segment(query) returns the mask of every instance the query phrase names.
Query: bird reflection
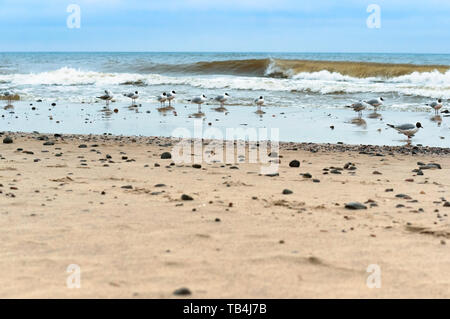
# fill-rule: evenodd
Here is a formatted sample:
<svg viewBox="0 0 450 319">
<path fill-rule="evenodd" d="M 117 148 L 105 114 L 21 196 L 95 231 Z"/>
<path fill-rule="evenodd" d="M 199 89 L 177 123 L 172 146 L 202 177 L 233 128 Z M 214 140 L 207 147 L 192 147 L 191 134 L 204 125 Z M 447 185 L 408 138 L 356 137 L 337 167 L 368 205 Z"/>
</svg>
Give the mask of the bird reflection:
<svg viewBox="0 0 450 319">
<path fill-rule="evenodd" d="M 430 119 L 431 122 L 435 122 L 436 123 L 438 127 L 440 127 L 442 123 L 442 117 L 439 115 L 434 115 L 436 116 L 432 116 Z"/>
</svg>

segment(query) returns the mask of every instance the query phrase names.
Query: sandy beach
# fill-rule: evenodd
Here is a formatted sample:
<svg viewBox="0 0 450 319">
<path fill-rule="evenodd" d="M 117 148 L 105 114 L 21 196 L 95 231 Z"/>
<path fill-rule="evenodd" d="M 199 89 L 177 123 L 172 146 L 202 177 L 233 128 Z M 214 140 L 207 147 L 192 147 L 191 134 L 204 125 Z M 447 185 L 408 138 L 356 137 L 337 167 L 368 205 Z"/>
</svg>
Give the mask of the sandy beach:
<svg viewBox="0 0 450 319">
<path fill-rule="evenodd" d="M 189 164 L 172 164 L 174 159 L 161 159 L 161 153 L 171 152 L 175 142 L 169 138 L 147 137 L 122 137 L 111 135 L 59 135 L 4 132 L 0 137 L 2 141 L 8 136 L 13 140 L 0 145 L 0 264 L 0 298 L 113 298 L 173 298 L 175 289 L 188 288 L 192 298 L 450 298 L 449 203 L 450 150 L 446 148 L 386 146 L 352 146 L 344 144 L 316 144 L 280 143 L 280 164 L 277 176 L 260 175 L 260 164 L 243 161 L 232 164 L 202 163 L 200 167 Z M 80 266 L 80 288 L 67 288 L 67 267 L 72 264 Z M 381 272 L 381 288 L 368 288 L 369 265 L 378 265 Z M 354 202 L 364 205 L 366 209 L 347 209 L 346 204 Z M 291 167 L 293 159 L 299 161 L 301 167 Z M 189 196 L 193 200 L 182 200 L 182 194 Z"/>
</svg>

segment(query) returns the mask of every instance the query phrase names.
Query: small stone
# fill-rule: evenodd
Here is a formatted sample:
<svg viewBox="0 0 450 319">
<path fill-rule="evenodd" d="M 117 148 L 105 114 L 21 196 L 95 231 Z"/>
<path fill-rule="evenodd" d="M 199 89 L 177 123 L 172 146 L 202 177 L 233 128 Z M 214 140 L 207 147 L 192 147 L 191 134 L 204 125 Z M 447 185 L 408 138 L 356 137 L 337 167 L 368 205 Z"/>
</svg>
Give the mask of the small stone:
<svg viewBox="0 0 450 319">
<path fill-rule="evenodd" d="M 443 206 L 444 207 L 450 207 L 450 201 L 449 203 L 448 201 L 444 203 Z"/>
<path fill-rule="evenodd" d="M 123 189 L 132 189 L 133 188 L 132 185 L 125 185 L 120 187 Z"/>
<path fill-rule="evenodd" d="M 86 144 L 82 144 L 77 147 L 81 148 L 87 148 L 87 145 Z"/>
<path fill-rule="evenodd" d="M 173 293 L 175 295 L 185 296 L 186 295 L 191 295 L 191 291 L 187 288 L 183 287 L 183 288 L 176 289 Z"/>
<path fill-rule="evenodd" d="M 201 165 L 199 164 L 193 164 L 192 167 L 198 169 L 202 168 L 201 167 Z"/>
<path fill-rule="evenodd" d="M 172 158 L 171 153 L 167 152 L 165 152 L 161 154 L 161 159 L 170 159 Z"/>
<path fill-rule="evenodd" d="M 289 167 L 293 167 L 297 168 L 295 167 L 300 167 L 300 162 L 297 160 L 293 160 L 289 163 Z"/>
<path fill-rule="evenodd" d="M 302 174 L 303 178 L 308 178 L 308 179 L 312 178 L 312 175 L 309 173 L 306 173 Z"/>
<path fill-rule="evenodd" d="M 286 195 L 293 194 L 293 191 L 292 191 L 288 189 L 284 189 L 282 192 L 282 194 Z"/>
<path fill-rule="evenodd" d="M 358 202 L 351 202 L 346 204 L 345 203 L 345 208 L 348 209 L 355 210 L 366 209 L 368 208 L 364 205 Z"/>
<path fill-rule="evenodd" d="M 13 139 L 11 137 L 7 136 L 3 139 L 3 143 L 5 144 L 9 144 L 13 143 Z"/>
<path fill-rule="evenodd" d="M 181 196 L 181 200 L 189 201 L 194 199 L 190 196 L 185 194 L 184 194 Z"/>
<path fill-rule="evenodd" d="M 371 174 L 378 175 L 382 175 L 382 173 L 378 171 L 373 171 L 373 173 Z"/>
</svg>

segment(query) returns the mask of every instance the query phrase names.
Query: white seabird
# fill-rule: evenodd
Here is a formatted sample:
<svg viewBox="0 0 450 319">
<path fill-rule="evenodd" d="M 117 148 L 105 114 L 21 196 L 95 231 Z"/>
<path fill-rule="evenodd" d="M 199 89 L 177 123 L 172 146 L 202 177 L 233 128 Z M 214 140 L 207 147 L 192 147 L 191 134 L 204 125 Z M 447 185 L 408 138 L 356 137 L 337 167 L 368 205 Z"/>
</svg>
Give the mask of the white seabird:
<svg viewBox="0 0 450 319">
<path fill-rule="evenodd" d="M 162 107 L 164 103 L 164 106 L 167 99 L 167 95 L 164 91 L 157 99 L 161 104 Z"/>
<path fill-rule="evenodd" d="M 265 97 L 261 96 L 260 97 L 254 100 L 254 102 L 258 107 L 257 111 L 255 112 L 257 113 L 261 113 L 259 114 L 265 113 L 265 112 L 261 110 L 261 106 L 264 105 L 265 101 L 264 102 L 264 98 Z"/>
<path fill-rule="evenodd" d="M 213 100 L 220 103 L 220 107 L 223 108 L 225 103 L 228 99 L 230 97 L 228 93 L 224 93 L 224 94 L 216 96 Z"/>
<path fill-rule="evenodd" d="M 138 91 L 134 91 L 136 92 L 132 92 L 124 94 L 123 95 L 131 99 L 132 101 L 132 105 L 136 104 L 135 103 L 135 101 L 139 96 Z"/>
<path fill-rule="evenodd" d="M 443 105 L 442 103 L 442 99 L 439 99 L 429 104 L 425 104 L 428 106 L 429 106 L 435 110 L 435 114 L 437 115 L 439 114 L 439 110 L 441 109 Z"/>
<path fill-rule="evenodd" d="M 346 107 L 352 108 L 355 112 L 358 112 L 358 115 L 360 119 L 362 116 L 362 111 L 367 108 L 366 107 L 367 103 L 360 101 L 361 102 L 354 103 L 351 105 Z"/>
<path fill-rule="evenodd" d="M 383 104 L 384 99 L 381 97 L 380 97 L 376 99 L 372 99 L 368 101 L 363 101 L 366 103 L 374 107 L 375 112 L 376 112 L 378 107 L 382 106 Z"/>
<path fill-rule="evenodd" d="M 167 99 L 169 102 L 169 107 L 171 106 L 171 102 L 176 96 L 176 92 L 173 90 L 167 94 Z"/>
<path fill-rule="evenodd" d="M 407 136 L 408 138 L 409 139 L 415 135 L 415 133 L 417 133 L 420 128 L 423 128 L 420 122 L 417 122 L 416 125 L 412 124 L 406 124 L 398 125 L 386 124 L 390 127 L 395 129 L 396 130 L 401 134 L 403 134 Z"/>
<path fill-rule="evenodd" d="M 113 99 L 113 95 L 112 94 L 109 90 L 104 90 L 105 94 L 101 96 L 97 97 L 98 98 L 105 101 L 106 102 L 106 106 L 108 106 L 110 101 Z"/>
<path fill-rule="evenodd" d="M 201 104 L 202 104 L 206 101 L 207 97 L 203 94 L 201 96 L 193 98 L 191 101 L 193 103 L 198 105 L 198 113 L 201 113 Z"/>
</svg>

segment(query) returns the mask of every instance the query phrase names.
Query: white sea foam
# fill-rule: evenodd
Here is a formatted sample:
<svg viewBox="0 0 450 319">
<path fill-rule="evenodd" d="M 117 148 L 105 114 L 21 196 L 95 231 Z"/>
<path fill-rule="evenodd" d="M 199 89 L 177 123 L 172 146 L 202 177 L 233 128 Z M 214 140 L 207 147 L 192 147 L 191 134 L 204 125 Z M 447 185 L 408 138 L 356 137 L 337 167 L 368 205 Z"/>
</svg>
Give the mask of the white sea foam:
<svg viewBox="0 0 450 319">
<path fill-rule="evenodd" d="M 12 74 L 0 75 L 0 89 L 11 87 L 17 87 L 31 93 L 33 88 L 49 86 L 92 86 L 96 88 L 105 88 L 113 86 L 118 86 L 124 83 L 139 81 L 149 86 L 160 85 L 174 86 L 181 85 L 205 89 L 218 89 L 281 92 L 307 92 L 319 94 L 372 93 L 393 93 L 402 95 L 450 99 L 450 70 L 443 74 L 437 71 L 421 73 L 417 72 L 407 75 L 391 78 L 356 78 L 333 72 L 325 71 L 297 74 L 287 79 L 263 77 L 231 76 L 169 76 L 154 74 L 112 73 L 94 72 L 64 67 L 57 70 L 39 73 L 21 74 Z M 80 88 L 80 95 L 84 94 L 84 89 Z M 275 68 L 269 72 L 277 72 Z M 121 86 L 125 91 L 127 86 Z"/>
</svg>

